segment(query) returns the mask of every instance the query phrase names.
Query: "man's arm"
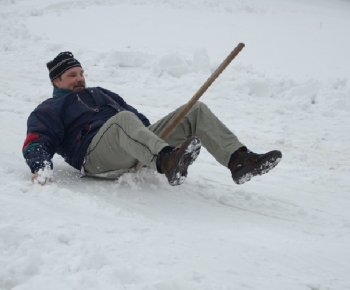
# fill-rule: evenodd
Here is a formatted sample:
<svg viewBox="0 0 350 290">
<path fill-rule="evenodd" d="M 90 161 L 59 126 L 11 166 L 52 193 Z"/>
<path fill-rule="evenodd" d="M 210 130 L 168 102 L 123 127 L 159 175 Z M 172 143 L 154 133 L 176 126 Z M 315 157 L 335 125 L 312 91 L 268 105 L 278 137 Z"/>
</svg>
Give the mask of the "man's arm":
<svg viewBox="0 0 350 290">
<path fill-rule="evenodd" d="M 53 167 L 52 158 L 56 151 L 57 146 L 63 138 L 64 131 L 60 120 L 57 120 L 56 114 L 46 108 L 42 109 L 37 109 L 28 117 L 27 128 L 27 135 L 22 150 L 24 158 L 32 173 L 33 173 L 32 180 L 42 184 L 44 184 L 51 179 L 52 171 Z"/>
<path fill-rule="evenodd" d="M 48 182 L 52 180 L 52 171 L 53 167 L 52 158 L 53 154 L 50 154 L 43 143 L 40 142 L 41 136 L 38 134 L 31 132 L 29 132 L 23 146 L 22 152 L 28 166 L 33 174 L 32 177 L 32 182 L 37 182 L 43 185 Z"/>
</svg>

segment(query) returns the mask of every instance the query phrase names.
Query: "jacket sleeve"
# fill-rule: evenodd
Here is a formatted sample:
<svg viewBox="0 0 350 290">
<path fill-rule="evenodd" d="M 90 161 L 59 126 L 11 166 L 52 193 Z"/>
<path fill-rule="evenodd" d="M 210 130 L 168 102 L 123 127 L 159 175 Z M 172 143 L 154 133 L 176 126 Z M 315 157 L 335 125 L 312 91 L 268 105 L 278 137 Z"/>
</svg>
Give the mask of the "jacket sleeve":
<svg viewBox="0 0 350 290">
<path fill-rule="evenodd" d="M 57 146 L 59 145 L 64 135 L 64 127 L 61 121 L 57 116 L 56 112 L 51 111 L 44 107 L 40 108 L 39 107 L 32 112 L 27 121 L 27 135 L 22 149 L 23 155 L 32 173 L 34 173 L 48 166 L 53 169 L 52 158 L 56 151 Z"/>
<path fill-rule="evenodd" d="M 150 121 L 149 120 L 146 116 L 139 112 L 133 107 L 124 101 L 124 99 L 117 94 L 105 89 L 101 88 L 98 89 L 101 89 L 103 93 L 107 94 L 109 96 L 114 100 L 121 106 L 125 109 L 134 113 L 135 113 L 145 126 L 147 127 L 150 125 Z"/>
</svg>

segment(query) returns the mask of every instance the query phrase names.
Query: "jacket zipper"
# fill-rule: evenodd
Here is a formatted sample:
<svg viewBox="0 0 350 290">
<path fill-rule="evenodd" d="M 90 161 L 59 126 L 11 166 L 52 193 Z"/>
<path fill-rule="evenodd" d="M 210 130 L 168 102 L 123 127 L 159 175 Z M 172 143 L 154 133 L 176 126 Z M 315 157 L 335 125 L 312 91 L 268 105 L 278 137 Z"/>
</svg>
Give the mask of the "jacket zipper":
<svg viewBox="0 0 350 290">
<path fill-rule="evenodd" d="M 95 112 L 99 112 L 99 110 L 96 106 L 96 108 L 92 108 L 82 101 L 79 95 L 80 94 L 76 94 L 78 101 L 80 102 L 89 109 L 94 111 Z"/>
</svg>

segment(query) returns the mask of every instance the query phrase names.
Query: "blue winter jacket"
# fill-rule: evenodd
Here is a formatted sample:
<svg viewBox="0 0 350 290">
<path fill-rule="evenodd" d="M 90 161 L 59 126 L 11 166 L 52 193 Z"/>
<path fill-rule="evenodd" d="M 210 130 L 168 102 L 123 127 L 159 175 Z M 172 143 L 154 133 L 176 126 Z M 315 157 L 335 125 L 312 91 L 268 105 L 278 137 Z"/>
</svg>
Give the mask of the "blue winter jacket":
<svg viewBox="0 0 350 290">
<path fill-rule="evenodd" d="M 92 139 L 104 123 L 110 118 L 119 112 L 127 110 L 135 113 L 145 126 L 151 125 L 149 121 L 145 116 L 129 105 L 118 95 L 105 89 L 98 87 L 93 87 L 74 92 L 74 91 L 54 89 L 53 98 L 47 99 L 36 108 L 30 115 L 27 122 L 27 137 L 23 146 L 23 155 L 32 173 L 36 172 L 47 164 L 52 167 L 52 157 L 56 153 L 62 156 L 66 162 L 78 170 L 82 167 L 87 149 Z"/>
</svg>

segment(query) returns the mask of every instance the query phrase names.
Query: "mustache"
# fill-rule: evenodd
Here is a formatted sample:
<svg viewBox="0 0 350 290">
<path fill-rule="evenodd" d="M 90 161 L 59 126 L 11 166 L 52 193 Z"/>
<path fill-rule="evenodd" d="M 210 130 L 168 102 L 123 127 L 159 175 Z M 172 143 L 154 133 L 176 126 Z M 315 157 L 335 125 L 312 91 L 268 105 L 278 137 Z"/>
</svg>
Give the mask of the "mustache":
<svg viewBox="0 0 350 290">
<path fill-rule="evenodd" d="M 85 81 L 78 81 L 75 85 L 75 87 L 85 87 Z"/>
</svg>

